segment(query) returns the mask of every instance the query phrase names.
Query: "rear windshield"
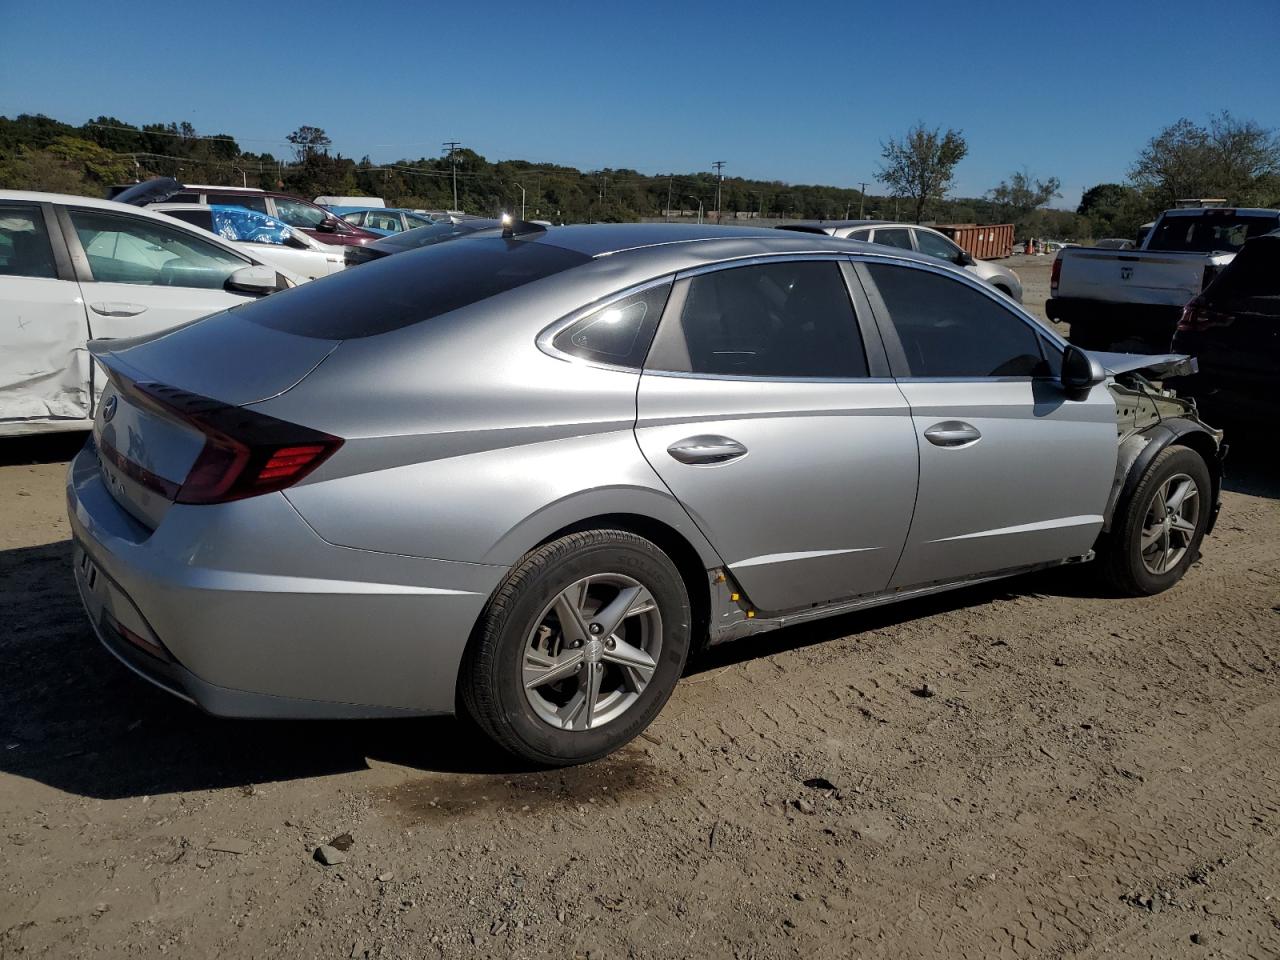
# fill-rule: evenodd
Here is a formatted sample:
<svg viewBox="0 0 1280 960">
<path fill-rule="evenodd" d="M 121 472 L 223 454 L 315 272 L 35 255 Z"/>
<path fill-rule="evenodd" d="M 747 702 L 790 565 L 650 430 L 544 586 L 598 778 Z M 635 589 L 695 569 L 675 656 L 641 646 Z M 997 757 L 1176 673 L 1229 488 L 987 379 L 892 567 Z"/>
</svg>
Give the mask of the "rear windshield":
<svg viewBox="0 0 1280 960">
<path fill-rule="evenodd" d="M 542 243 L 496 238 L 466 239 L 390 256 L 236 309 L 239 316 L 275 330 L 303 336 L 330 339 L 349 339 L 376 335 L 423 322 L 590 261 L 587 255 Z"/>
<path fill-rule="evenodd" d="M 1234 252 L 1239 250 L 1247 239 L 1265 234 L 1276 229 L 1279 219 L 1275 216 L 1253 216 L 1237 215 L 1232 210 L 1191 215 L 1166 216 L 1154 227 L 1145 249 L 1156 251 L 1179 252 Z"/>
<path fill-rule="evenodd" d="M 373 245 L 379 249 L 392 249 L 403 250 L 419 248 L 458 238 L 485 229 L 492 229 L 500 224 L 496 221 L 465 221 L 460 223 L 447 222 L 414 228 L 392 237 L 377 241 Z"/>
</svg>

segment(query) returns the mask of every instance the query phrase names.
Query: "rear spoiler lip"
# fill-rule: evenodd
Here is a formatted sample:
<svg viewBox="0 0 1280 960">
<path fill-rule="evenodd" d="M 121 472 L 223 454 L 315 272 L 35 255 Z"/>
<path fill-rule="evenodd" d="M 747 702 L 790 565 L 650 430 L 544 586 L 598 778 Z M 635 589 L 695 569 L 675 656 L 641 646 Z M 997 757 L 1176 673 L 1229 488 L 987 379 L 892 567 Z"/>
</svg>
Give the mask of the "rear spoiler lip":
<svg viewBox="0 0 1280 960">
<path fill-rule="evenodd" d="M 91 339 L 86 346 L 90 354 L 107 372 L 112 378 L 125 383 L 132 383 L 163 380 L 163 378 L 133 366 L 119 355 L 120 351 L 158 338 L 182 327 L 176 327 L 158 334 L 151 334 L 133 338 L 107 339 Z M 277 398 L 297 386 L 310 375 L 342 345 L 343 340 L 333 340 L 330 349 L 313 364 L 281 388 L 268 395 L 228 404 L 232 406 L 246 407 Z M 228 402 L 216 397 L 211 397 L 220 402 Z"/>
<path fill-rule="evenodd" d="M 1151 355 L 1094 351 L 1088 351 L 1102 366 L 1108 375 L 1117 376 L 1127 373 L 1137 373 L 1156 378 L 1176 376 L 1187 376 L 1198 373 L 1198 363 L 1195 358 L 1185 354 L 1169 354 Z"/>
</svg>

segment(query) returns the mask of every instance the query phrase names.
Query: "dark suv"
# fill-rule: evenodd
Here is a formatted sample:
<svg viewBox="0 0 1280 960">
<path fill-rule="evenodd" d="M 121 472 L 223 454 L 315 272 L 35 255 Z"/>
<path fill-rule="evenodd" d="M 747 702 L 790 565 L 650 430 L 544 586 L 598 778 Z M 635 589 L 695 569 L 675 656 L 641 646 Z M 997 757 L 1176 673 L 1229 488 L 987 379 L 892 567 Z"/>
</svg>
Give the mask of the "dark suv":
<svg viewBox="0 0 1280 960">
<path fill-rule="evenodd" d="M 323 243 L 341 245 L 363 245 L 382 237 L 345 221 L 329 211 L 309 201 L 283 193 L 250 188 L 191 184 L 182 184 L 172 178 L 158 178 L 129 186 L 110 197 L 115 200 L 141 206 L 159 202 L 215 204 L 238 206 L 264 213 L 304 232 Z"/>
<path fill-rule="evenodd" d="M 1274 387 L 1280 366 L 1280 252 L 1280 230 L 1248 240 L 1229 265 L 1224 268 L 1214 281 L 1185 307 L 1172 342 L 1172 351 L 1194 355 L 1201 372 L 1178 386 L 1180 391 L 1191 395 L 1217 415 L 1244 420 L 1275 416 L 1280 410 Z"/>
</svg>

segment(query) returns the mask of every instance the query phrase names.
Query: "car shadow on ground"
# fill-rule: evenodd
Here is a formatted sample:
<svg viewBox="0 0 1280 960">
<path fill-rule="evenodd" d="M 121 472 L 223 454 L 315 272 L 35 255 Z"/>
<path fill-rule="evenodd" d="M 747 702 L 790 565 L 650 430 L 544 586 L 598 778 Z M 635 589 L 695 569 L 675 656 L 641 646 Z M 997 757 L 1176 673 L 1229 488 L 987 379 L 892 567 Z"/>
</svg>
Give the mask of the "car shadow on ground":
<svg viewBox="0 0 1280 960">
<path fill-rule="evenodd" d="M 394 763 L 425 771 L 480 774 L 515 773 L 527 769 L 494 748 L 467 723 L 450 718 L 354 721 L 274 721 L 228 720 L 210 717 L 133 675 L 98 644 L 87 623 L 70 572 L 70 542 L 0 551 L 0 708 L 0 772 L 29 778 L 77 795 L 106 799 L 298 779 L 367 769 L 370 760 Z M 1050 571 L 966 588 L 769 633 L 709 650 L 692 661 L 687 672 L 693 674 L 999 599 L 1038 594 L 1087 597 L 1101 595 L 1087 568 Z M 1228 490 L 1280 499 L 1280 477 L 1263 455 L 1260 443 L 1237 443 L 1228 462 Z M 55 437 L 51 455 L 66 450 L 67 439 Z"/>
<path fill-rule="evenodd" d="M 438 773 L 511 774 L 530 769 L 490 745 L 469 723 L 452 718 L 348 721 L 228 720 L 209 716 L 132 674 L 98 643 L 87 622 L 70 573 L 70 542 L 0 552 L 0 663 L 0 772 L 32 779 L 80 796 L 107 799 L 242 786 L 359 771 L 375 760 Z M 1008 585 L 993 584 L 786 629 L 709 651 L 690 663 L 688 673 L 694 673 L 920 617 L 1011 595 Z"/>
</svg>

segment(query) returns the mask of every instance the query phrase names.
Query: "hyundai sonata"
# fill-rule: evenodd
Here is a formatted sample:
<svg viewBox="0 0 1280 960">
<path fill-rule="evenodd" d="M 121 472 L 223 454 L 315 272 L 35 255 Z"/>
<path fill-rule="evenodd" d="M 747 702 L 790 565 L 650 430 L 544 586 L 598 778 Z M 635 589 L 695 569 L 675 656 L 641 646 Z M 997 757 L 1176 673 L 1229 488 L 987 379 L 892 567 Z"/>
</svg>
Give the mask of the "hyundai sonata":
<svg viewBox="0 0 1280 960">
<path fill-rule="evenodd" d="M 1149 595 L 1172 586 L 1193 562 L 1218 509 L 1221 435 L 1148 378 L 1189 371 L 1187 358 L 1084 354 L 965 271 L 911 252 L 805 233 L 656 224 L 541 228 L 515 223 L 504 231 L 418 249 L 221 313 L 152 339 L 95 343 L 94 355 L 110 373 L 90 442 L 71 465 L 68 487 L 78 585 L 100 640 L 132 670 L 215 715 L 334 718 L 466 712 L 503 747 L 538 764 L 565 764 L 601 757 L 641 732 L 668 699 L 691 651 L 775 628 L 1030 570 L 1093 559 L 1118 591 Z"/>
</svg>

